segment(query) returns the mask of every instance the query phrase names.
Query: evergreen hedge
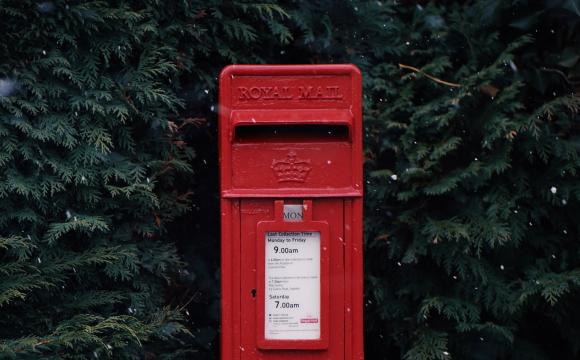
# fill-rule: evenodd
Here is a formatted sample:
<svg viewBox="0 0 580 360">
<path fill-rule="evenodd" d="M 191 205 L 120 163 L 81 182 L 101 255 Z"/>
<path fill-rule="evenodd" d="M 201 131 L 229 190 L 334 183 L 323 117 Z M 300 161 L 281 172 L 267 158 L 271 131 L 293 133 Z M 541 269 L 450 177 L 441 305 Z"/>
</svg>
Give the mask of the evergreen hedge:
<svg viewBox="0 0 580 360">
<path fill-rule="evenodd" d="M 64 1 L 0 0 L 0 323 L 0 358 L 130 358 L 218 358 L 219 256 L 216 127 L 217 74 L 228 63 L 356 63 L 364 74 L 366 206 L 365 215 L 365 342 L 367 359 L 573 359 L 579 357 L 580 254 L 578 248 L 580 203 L 579 154 L 580 9 L 574 0 L 533 1 L 444 1 L 409 3 L 394 1 L 282 1 L 269 4 L 211 1 Z"/>
<path fill-rule="evenodd" d="M 189 114 L 194 103 L 207 102 L 217 86 L 213 75 L 222 63 L 261 61 L 256 46 L 259 31 L 270 29 L 275 41 L 288 41 L 289 31 L 275 20 L 289 17 L 280 7 L 265 4 L 230 4 L 183 1 L 0 1 L 0 9 L 0 233 L 0 356 L 16 358 L 180 358 L 195 356 L 217 333 L 217 323 L 201 332 L 199 328 L 185 322 L 190 296 L 166 298 L 172 286 L 196 276 L 186 269 L 166 226 L 191 208 L 194 148 L 185 142 L 187 128 L 203 126 L 205 120 Z"/>
</svg>

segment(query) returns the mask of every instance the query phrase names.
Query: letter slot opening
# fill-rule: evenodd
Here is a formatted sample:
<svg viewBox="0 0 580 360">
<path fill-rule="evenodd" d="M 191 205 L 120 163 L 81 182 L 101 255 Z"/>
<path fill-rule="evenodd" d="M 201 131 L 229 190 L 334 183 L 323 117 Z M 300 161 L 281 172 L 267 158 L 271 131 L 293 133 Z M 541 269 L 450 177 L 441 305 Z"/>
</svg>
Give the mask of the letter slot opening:
<svg viewBox="0 0 580 360">
<path fill-rule="evenodd" d="M 303 140 L 308 141 L 350 141 L 350 134 L 348 125 L 320 124 L 290 124 L 270 125 L 262 124 L 252 125 L 240 124 L 235 126 L 235 142 L 270 142 L 299 141 Z"/>
</svg>

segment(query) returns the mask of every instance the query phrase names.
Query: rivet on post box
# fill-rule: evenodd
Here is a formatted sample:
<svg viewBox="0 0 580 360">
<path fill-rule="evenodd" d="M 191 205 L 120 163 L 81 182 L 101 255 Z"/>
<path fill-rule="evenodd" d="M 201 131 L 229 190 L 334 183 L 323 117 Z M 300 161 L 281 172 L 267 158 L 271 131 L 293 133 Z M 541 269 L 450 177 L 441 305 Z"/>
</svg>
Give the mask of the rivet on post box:
<svg viewBox="0 0 580 360">
<path fill-rule="evenodd" d="M 355 360 L 363 359 L 362 194 L 362 143 L 361 78 L 359 70 L 354 65 L 232 65 L 223 70 L 220 77 L 219 132 L 221 196 L 221 360 Z"/>
</svg>

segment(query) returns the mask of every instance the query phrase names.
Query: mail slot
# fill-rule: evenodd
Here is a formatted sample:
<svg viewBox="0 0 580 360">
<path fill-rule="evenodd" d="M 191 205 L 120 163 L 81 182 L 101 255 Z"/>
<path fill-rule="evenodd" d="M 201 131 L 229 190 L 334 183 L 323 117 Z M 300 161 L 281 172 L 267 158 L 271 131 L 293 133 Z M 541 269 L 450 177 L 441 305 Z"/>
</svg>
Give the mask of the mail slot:
<svg viewBox="0 0 580 360">
<path fill-rule="evenodd" d="M 363 359 L 362 188 L 362 151 L 361 74 L 354 65 L 235 65 L 224 68 L 220 78 L 219 132 L 221 199 L 221 348 L 222 360 L 342 360 Z"/>
</svg>

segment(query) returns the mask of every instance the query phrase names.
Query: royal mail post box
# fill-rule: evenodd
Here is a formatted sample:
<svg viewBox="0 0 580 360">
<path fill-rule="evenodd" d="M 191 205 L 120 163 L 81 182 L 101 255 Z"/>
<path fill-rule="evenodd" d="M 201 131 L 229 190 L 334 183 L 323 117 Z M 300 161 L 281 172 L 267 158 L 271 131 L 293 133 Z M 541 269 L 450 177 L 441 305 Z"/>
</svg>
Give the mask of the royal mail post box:
<svg viewBox="0 0 580 360">
<path fill-rule="evenodd" d="M 353 65 L 258 65 L 235 65 L 224 68 L 220 80 L 219 128 L 221 195 L 222 296 L 221 327 L 222 360 L 344 360 L 363 359 L 362 188 L 361 74 Z"/>
</svg>

